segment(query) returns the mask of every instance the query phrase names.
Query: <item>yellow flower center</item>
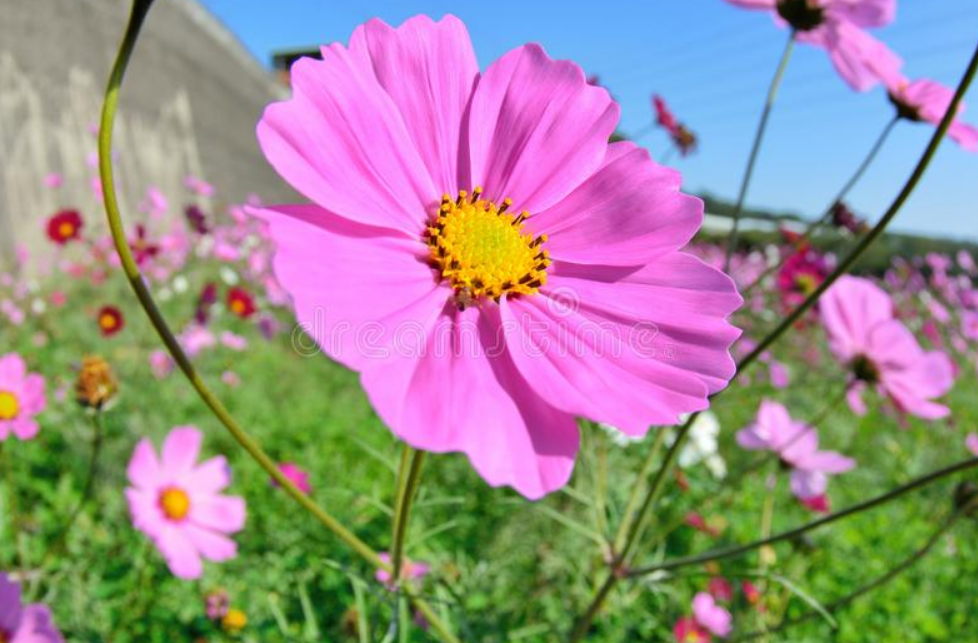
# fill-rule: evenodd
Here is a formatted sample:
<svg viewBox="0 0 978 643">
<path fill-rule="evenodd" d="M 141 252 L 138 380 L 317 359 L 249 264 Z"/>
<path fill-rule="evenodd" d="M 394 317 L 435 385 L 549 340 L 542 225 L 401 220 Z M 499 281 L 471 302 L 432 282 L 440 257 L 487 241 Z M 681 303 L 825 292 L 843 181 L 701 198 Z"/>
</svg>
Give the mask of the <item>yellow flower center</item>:
<svg viewBox="0 0 978 643">
<path fill-rule="evenodd" d="M 73 236 L 75 229 L 73 224 L 69 222 L 62 222 L 59 226 L 58 230 L 59 234 L 62 238 L 67 238 Z M 0 643 L 2 643 L 1 639 Z"/>
<path fill-rule="evenodd" d="M 247 616 L 242 610 L 234 608 L 230 608 L 222 619 L 221 623 L 224 630 L 230 633 L 238 633 L 246 626 L 248 621 Z"/>
<path fill-rule="evenodd" d="M 810 274 L 798 274 L 795 280 L 797 288 L 802 294 L 809 295 L 814 292 L 818 285 L 816 278 Z"/>
<path fill-rule="evenodd" d="M 18 399 L 12 392 L 6 391 L 0 391 L 0 420 L 11 420 L 17 417 L 19 413 L 20 407 Z M 1 638 L 0 643 L 4 643 Z"/>
<path fill-rule="evenodd" d="M 454 202 L 447 194 L 443 196 L 437 217 L 427 229 L 426 242 L 429 247 L 432 264 L 453 287 L 459 307 L 463 308 L 485 297 L 498 301 L 503 294 L 526 295 L 536 293 L 546 281 L 546 269 L 550 264 L 549 254 L 542 247 L 547 235 L 535 236 L 523 230 L 528 211 L 515 216 L 507 212 L 512 200 L 506 199 L 500 204 L 481 198 L 482 190 L 476 186 L 471 196 L 463 189 Z"/>
<path fill-rule="evenodd" d="M 243 301 L 239 299 L 234 299 L 231 303 L 230 307 L 232 311 L 236 314 L 242 314 L 245 309 L 245 305 Z"/>
<path fill-rule="evenodd" d="M 111 330 L 116 327 L 117 323 L 115 316 L 106 312 L 105 314 L 101 315 L 99 319 L 99 323 L 102 328 L 106 330 Z"/>
<path fill-rule="evenodd" d="M 181 521 L 187 516 L 190 510 L 190 498 L 183 490 L 173 487 L 163 491 L 160 495 L 159 504 L 165 516 L 172 521 Z"/>
</svg>

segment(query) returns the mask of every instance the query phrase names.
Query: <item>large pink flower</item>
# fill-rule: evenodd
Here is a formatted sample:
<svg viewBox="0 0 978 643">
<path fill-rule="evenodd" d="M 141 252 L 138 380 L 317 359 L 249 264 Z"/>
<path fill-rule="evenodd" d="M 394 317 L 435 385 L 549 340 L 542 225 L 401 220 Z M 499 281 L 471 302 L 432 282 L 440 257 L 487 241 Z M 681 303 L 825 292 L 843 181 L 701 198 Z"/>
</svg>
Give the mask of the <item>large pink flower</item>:
<svg viewBox="0 0 978 643">
<path fill-rule="evenodd" d="M 41 604 L 24 605 L 22 602 L 20 586 L 10 580 L 6 574 L 0 571 L 0 641 L 7 643 L 62 643 L 63 639 L 53 622 L 49 608 Z"/>
<path fill-rule="evenodd" d="M 259 141 L 270 162 L 289 183 L 315 203 L 252 210 L 268 221 L 277 249 L 274 266 L 277 278 L 292 296 L 298 320 L 330 357 L 357 371 L 373 405 L 395 434 L 415 447 L 436 452 L 463 451 L 490 485 L 509 485 L 535 499 L 567 483 L 579 442 L 575 415 L 606 422 L 632 435 L 643 435 L 651 424 L 676 424 L 679 414 L 707 408 L 707 396 L 723 388 L 735 370 L 728 349 L 740 332 L 725 320 L 742 302 L 728 277 L 680 250 L 701 225 L 703 203 L 679 192 L 680 175 L 653 162 L 646 151 L 629 142 L 608 144 L 620 111 L 605 90 L 588 84 L 579 66 L 551 59 L 533 43 L 511 51 L 480 74 L 465 26 L 451 15 L 436 23 L 421 15 L 395 29 L 376 19 L 356 29 L 348 47 L 336 44 L 323 48 L 323 60 L 301 59 L 292 67 L 293 98 L 268 107 L 258 127 Z"/>
<path fill-rule="evenodd" d="M 16 353 L 9 353 L 0 357 L 0 441 L 4 441 L 12 434 L 22 440 L 29 440 L 37 435 L 39 428 L 35 416 L 46 408 L 45 383 L 43 376 L 35 373 L 28 373 L 24 360 Z"/>
<path fill-rule="evenodd" d="M 817 429 L 800 421 L 794 420 L 782 404 L 768 400 L 763 400 L 754 423 L 737 433 L 736 438 L 739 445 L 748 450 L 766 450 L 775 452 L 784 464 L 791 467 L 791 488 L 795 496 L 802 500 L 817 498 L 825 494 L 829 474 L 838 474 L 851 470 L 855 465 L 855 461 L 836 452 L 820 450 Z"/>
<path fill-rule="evenodd" d="M 796 40 L 825 49 L 838 73 L 856 91 L 867 91 L 879 83 L 895 76 L 902 65 L 901 59 L 882 43 L 867 33 L 864 28 L 882 27 L 893 21 L 896 10 L 896 0 L 726 0 L 732 4 L 743 8 L 771 11 L 777 24 L 794 30 Z"/>
<path fill-rule="evenodd" d="M 930 79 L 921 79 L 911 82 L 900 74 L 886 82 L 890 99 L 896 107 L 900 117 L 915 122 L 924 122 L 939 125 L 950 106 L 954 96 L 954 90 Z M 948 136 L 966 150 L 972 152 L 978 152 L 978 128 L 960 121 L 957 117 L 965 111 L 964 103 L 958 105 L 958 111 L 947 132 Z"/>
<path fill-rule="evenodd" d="M 949 408 L 931 401 L 947 393 L 953 384 L 953 369 L 950 359 L 941 351 L 925 352 L 909 329 L 893 316 L 893 302 L 884 291 L 867 279 L 843 276 L 820 299 L 820 312 L 822 321 L 829 335 L 831 350 L 850 368 L 852 378 L 850 404 L 857 413 L 862 413 L 861 394 L 866 387 L 874 387 L 893 401 L 899 410 L 926 419 L 937 419 L 949 414 Z"/>
<path fill-rule="evenodd" d="M 220 495 L 231 482 L 230 471 L 224 456 L 217 456 L 197 465 L 202 437 L 201 431 L 191 426 L 174 428 L 164 442 L 160 459 L 149 439 L 144 439 L 137 445 L 127 470 L 131 486 L 126 491 L 134 526 L 151 538 L 166 560 L 173 574 L 184 579 L 198 579 L 202 573 L 202 559 L 218 562 L 234 558 L 237 552 L 235 541 L 225 536 L 243 529 L 246 515 L 245 501 L 239 497 Z"/>
</svg>

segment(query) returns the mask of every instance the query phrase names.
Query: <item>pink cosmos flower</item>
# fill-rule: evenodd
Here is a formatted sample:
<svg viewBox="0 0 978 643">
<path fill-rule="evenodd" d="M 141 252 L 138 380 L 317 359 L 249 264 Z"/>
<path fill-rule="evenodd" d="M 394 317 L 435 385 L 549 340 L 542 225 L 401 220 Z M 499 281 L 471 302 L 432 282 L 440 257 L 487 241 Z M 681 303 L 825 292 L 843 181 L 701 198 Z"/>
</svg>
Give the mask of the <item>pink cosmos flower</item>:
<svg viewBox="0 0 978 643">
<path fill-rule="evenodd" d="M 149 359 L 151 371 L 154 377 L 161 380 L 169 376 L 174 367 L 174 362 L 168 353 L 163 350 L 155 350 L 150 353 Z"/>
<path fill-rule="evenodd" d="M 725 637 L 731 632 L 732 617 L 729 611 L 717 604 L 713 596 L 705 591 L 695 594 L 692 604 L 692 609 L 694 617 L 701 626 L 716 636 Z"/>
<path fill-rule="evenodd" d="M 965 443 L 966 447 L 976 456 L 978 456 L 978 433 L 969 433 L 966 438 Z"/>
<path fill-rule="evenodd" d="M 821 319 L 828 333 L 832 352 L 850 369 L 851 379 L 849 401 L 854 412 L 861 414 L 866 412 L 861 400 L 863 390 L 870 386 L 889 397 L 900 411 L 925 419 L 937 419 L 949 415 L 949 408 L 931 401 L 947 393 L 953 383 L 953 371 L 950 359 L 941 351 L 925 352 L 910 331 L 893 316 L 893 302 L 885 292 L 867 279 L 843 275 L 824 295 L 820 302 Z"/>
<path fill-rule="evenodd" d="M 293 99 L 269 106 L 258 126 L 259 141 L 272 166 L 313 204 L 249 210 L 268 222 L 277 249 L 273 270 L 293 301 L 298 320 L 330 357 L 358 372 L 373 406 L 395 434 L 413 446 L 433 452 L 463 452 L 492 486 L 509 485 L 533 500 L 567 483 L 579 442 L 575 415 L 606 422 L 641 437 L 651 424 L 677 424 L 679 414 L 707 408 L 707 396 L 725 387 L 735 370 L 728 349 L 739 333 L 726 319 L 742 302 L 729 278 L 681 250 L 702 223 L 702 202 L 679 192 L 680 175 L 653 162 L 646 151 L 629 142 L 608 144 L 620 111 L 605 89 L 589 85 L 582 70 L 573 63 L 553 60 L 535 43 L 514 49 L 480 73 L 465 26 L 452 15 L 437 22 L 419 15 L 395 29 L 376 19 L 356 29 L 347 48 L 337 43 L 323 48 L 323 60 L 301 59 L 291 68 Z"/>
<path fill-rule="evenodd" d="M 29 440 L 37 435 L 40 429 L 35 417 L 46 408 L 45 379 L 39 374 L 28 372 L 24 361 L 18 353 L 8 353 L 0 357 L 0 442 L 5 441 L 11 433 L 21 440 Z"/>
<path fill-rule="evenodd" d="M 248 345 L 248 340 L 242 336 L 229 331 L 223 331 L 220 336 L 220 341 L 223 346 L 235 351 L 242 351 L 246 349 Z"/>
<path fill-rule="evenodd" d="M 203 572 L 202 559 L 218 562 L 234 558 L 237 552 L 236 543 L 226 536 L 241 530 L 245 524 L 246 510 L 243 498 L 220 494 L 231 482 L 230 470 L 224 457 L 218 456 L 197 465 L 202 438 L 201 432 L 193 426 L 175 427 L 165 439 L 160 458 L 148 438 L 139 442 L 128 465 L 127 473 L 131 486 L 125 490 L 135 527 L 147 535 L 165 558 L 172 573 L 181 579 L 197 579 Z"/>
<path fill-rule="evenodd" d="M 961 315 L 961 320 L 962 334 L 966 337 L 973 340 L 978 340 L 978 312 L 972 311 L 963 311 Z"/>
<path fill-rule="evenodd" d="M 663 98 L 656 94 L 653 98 L 653 107 L 656 114 L 656 123 L 667 131 L 672 141 L 683 157 L 695 150 L 697 142 L 697 136 L 684 125 L 677 120 Z"/>
<path fill-rule="evenodd" d="M 401 575 L 402 578 L 410 581 L 423 579 L 429 572 L 431 567 L 426 563 L 412 561 L 405 558 L 402 564 Z M 375 574 L 376 580 L 390 587 L 393 587 L 392 577 L 390 572 L 382 569 L 378 569 Z M 391 558 L 388 552 L 382 552 L 377 555 L 384 562 L 390 564 Z"/>
<path fill-rule="evenodd" d="M 855 465 L 855 461 L 836 452 L 818 450 L 818 434 L 816 428 L 793 419 L 782 404 L 769 400 L 763 400 L 753 424 L 738 432 L 736 438 L 739 445 L 747 450 L 766 450 L 777 454 L 783 463 L 791 467 L 791 489 L 795 496 L 802 500 L 810 499 L 825 493 L 829 474 L 838 474 L 851 470 Z"/>
<path fill-rule="evenodd" d="M 825 49 L 840 76 L 856 91 L 867 91 L 879 83 L 896 76 L 902 64 L 900 58 L 880 42 L 868 34 L 864 29 L 885 26 L 894 20 L 897 0 L 726 0 L 731 4 L 748 9 L 771 11 L 778 26 L 792 28 L 797 41 Z"/>
<path fill-rule="evenodd" d="M 53 622 L 49 608 L 42 604 L 23 605 L 21 595 L 21 590 L 19 584 L 12 582 L 5 573 L 0 572 L 0 641 L 7 643 L 63 643 L 63 638 Z"/>
<path fill-rule="evenodd" d="M 698 623 L 696 619 L 690 615 L 679 619 L 676 623 L 673 631 L 675 639 L 677 643 L 711 643 L 712 639 L 711 633 Z"/>
<path fill-rule="evenodd" d="M 309 474 L 294 463 L 288 462 L 279 463 L 279 469 L 283 475 L 301 491 L 306 494 L 310 493 L 312 488 L 309 482 Z M 277 482 L 273 479 L 271 482 L 273 486 L 278 486 Z"/>
<path fill-rule="evenodd" d="M 955 92 L 950 88 L 929 79 L 921 79 L 911 82 L 900 74 L 888 80 L 887 85 L 890 100 L 895 106 L 900 117 L 913 122 L 927 122 L 935 125 L 939 125 L 950 106 Z M 978 128 L 960 121 L 957 117 L 965 111 L 963 102 L 959 107 L 955 118 L 946 134 L 964 149 L 971 152 L 978 152 Z"/>
<path fill-rule="evenodd" d="M 782 301 L 787 308 L 794 308 L 801 304 L 825 279 L 829 272 L 828 266 L 824 257 L 807 244 L 800 248 L 789 246 L 784 252 L 791 253 L 779 271 L 777 277 L 777 285 L 782 297 Z"/>
</svg>

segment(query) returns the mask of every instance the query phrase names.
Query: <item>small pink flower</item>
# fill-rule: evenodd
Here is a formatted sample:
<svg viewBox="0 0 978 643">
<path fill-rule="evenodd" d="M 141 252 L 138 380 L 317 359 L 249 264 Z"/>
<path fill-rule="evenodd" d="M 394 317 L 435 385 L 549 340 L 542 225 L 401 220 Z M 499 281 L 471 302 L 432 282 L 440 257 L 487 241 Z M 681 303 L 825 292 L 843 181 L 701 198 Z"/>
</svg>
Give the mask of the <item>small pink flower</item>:
<svg viewBox="0 0 978 643">
<path fill-rule="evenodd" d="M 733 587 L 724 577 L 717 576 L 710 579 L 708 586 L 708 592 L 717 600 L 727 602 L 733 600 Z"/>
<path fill-rule="evenodd" d="M 64 182 L 64 179 L 62 175 L 58 173 L 48 173 L 44 178 L 44 183 L 45 187 L 52 189 L 56 189 L 62 186 Z"/>
<path fill-rule="evenodd" d="M 234 558 L 237 553 L 236 543 L 226 535 L 240 531 L 245 524 L 246 508 L 243 498 L 219 494 L 231 483 L 231 473 L 224 456 L 217 456 L 197 465 L 202 438 L 201 432 L 193 426 L 175 427 L 164 441 L 160 459 L 148 438 L 139 442 L 128 465 L 127 473 L 131 486 L 125 490 L 135 527 L 150 538 L 164 557 L 172 573 L 181 579 L 197 579 L 203 574 L 202 559 L 219 562 Z"/>
<path fill-rule="evenodd" d="M 900 74 L 887 82 L 890 99 L 895 106 L 900 117 L 913 122 L 925 122 L 935 125 L 939 125 L 950 106 L 954 95 L 954 90 L 929 79 L 922 79 L 911 82 Z M 949 129 L 946 134 L 964 149 L 971 152 L 978 152 L 978 128 L 960 121 L 957 116 L 964 112 L 965 104 L 961 103 Z"/>
<path fill-rule="evenodd" d="M 240 376 L 235 372 L 231 370 L 224 370 L 221 375 L 221 381 L 226 385 L 230 387 L 235 387 L 240 386 L 241 382 Z"/>
<path fill-rule="evenodd" d="M 213 333 L 206 327 L 196 323 L 192 323 L 177 337 L 181 345 L 189 357 L 195 357 L 205 349 L 213 347 L 217 341 Z"/>
<path fill-rule="evenodd" d="M 969 451 L 970 451 L 976 456 L 978 456 L 978 433 L 969 433 L 965 440 L 965 445 Z"/>
<path fill-rule="evenodd" d="M 7 643 L 63 643 L 63 638 L 53 622 L 50 609 L 42 604 L 23 605 L 19 583 L 15 583 L 4 573 L 0 571 L 0 641 Z"/>
<path fill-rule="evenodd" d="M 156 379 L 165 379 L 172 371 L 174 366 L 174 362 L 168 353 L 163 350 L 154 350 L 149 357 L 151 372 Z"/>
<path fill-rule="evenodd" d="M 12 434 L 21 440 L 29 440 L 35 437 L 39 431 L 39 425 L 34 417 L 46 408 L 45 379 L 39 374 L 28 372 L 24 361 L 18 353 L 8 353 L 0 357 L 0 442 L 4 441 Z"/>
<path fill-rule="evenodd" d="M 945 353 L 938 351 L 925 352 L 910 331 L 894 317 L 892 300 L 884 291 L 867 279 L 843 276 L 825 293 L 820 302 L 821 319 L 828 333 L 832 351 L 850 370 L 852 379 L 850 401 L 851 406 L 866 388 L 872 387 L 892 400 L 899 411 L 925 419 L 940 419 L 950 414 L 949 408 L 931 401 L 944 395 L 953 386 L 953 371 L 950 359 Z M 852 409 L 858 413 L 864 406 L 861 401 Z"/>
<path fill-rule="evenodd" d="M 191 191 L 200 196 L 207 197 L 213 196 L 214 188 L 211 184 L 196 176 L 188 175 L 184 181 L 184 185 Z"/>
<path fill-rule="evenodd" d="M 402 563 L 401 578 L 411 581 L 423 579 L 430 572 L 430 567 L 427 563 L 421 562 L 415 562 L 405 558 Z M 397 584 L 392 581 L 391 573 L 382 569 L 378 569 L 375 574 L 376 580 L 390 587 L 394 587 Z M 390 554 L 387 552 L 382 552 L 377 555 L 384 562 L 390 564 L 391 562 Z"/>
<path fill-rule="evenodd" d="M 711 643 L 712 639 L 711 633 L 698 623 L 696 619 L 690 615 L 679 619 L 676 623 L 673 630 L 674 636 L 677 643 Z"/>
<path fill-rule="evenodd" d="M 882 27 L 892 22 L 895 16 L 896 0 L 726 0 L 731 4 L 744 8 L 771 12 L 779 26 L 793 29 L 797 41 L 825 49 L 840 76 L 856 91 L 866 91 L 878 84 L 897 75 L 902 64 L 899 57 L 866 32 L 865 28 Z"/>
<path fill-rule="evenodd" d="M 695 594 L 692 604 L 692 609 L 694 617 L 701 626 L 716 636 L 725 637 L 732 631 L 732 617 L 729 611 L 717 604 L 713 596 L 705 592 Z"/>
<path fill-rule="evenodd" d="M 966 337 L 973 340 L 978 340 L 978 312 L 972 311 L 964 311 L 961 315 L 962 334 Z"/>
<path fill-rule="evenodd" d="M 232 350 L 238 351 L 242 351 L 246 349 L 248 345 L 247 339 L 230 331 L 223 331 L 220 336 L 220 341 L 222 345 Z"/>
<path fill-rule="evenodd" d="M 750 450 L 768 450 L 778 455 L 782 462 L 791 467 L 791 488 L 796 497 L 803 501 L 825 493 L 829 474 L 838 474 L 851 470 L 855 465 L 855 461 L 835 452 L 818 450 L 818 436 L 816 428 L 791 418 L 783 404 L 768 400 L 763 400 L 754 423 L 737 433 L 736 440 L 741 447 Z"/>
<path fill-rule="evenodd" d="M 312 489 L 309 480 L 309 474 L 294 463 L 286 462 L 279 464 L 279 469 L 284 476 L 303 493 L 309 494 Z M 271 482 L 273 486 L 278 486 L 277 482 L 273 479 Z"/>
</svg>

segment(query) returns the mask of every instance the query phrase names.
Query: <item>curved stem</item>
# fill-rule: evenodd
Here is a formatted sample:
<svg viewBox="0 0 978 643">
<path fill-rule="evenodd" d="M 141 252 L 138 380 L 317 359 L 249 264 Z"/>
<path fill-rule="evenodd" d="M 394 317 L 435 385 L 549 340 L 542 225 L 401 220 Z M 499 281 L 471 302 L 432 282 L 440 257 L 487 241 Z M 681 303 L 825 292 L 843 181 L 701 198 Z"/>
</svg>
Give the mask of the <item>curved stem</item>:
<svg viewBox="0 0 978 643">
<path fill-rule="evenodd" d="M 943 535 L 947 533 L 964 513 L 962 510 L 957 510 L 944 521 L 939 527 L 928 539 L 925 544 L 885 573 L 865 584 L 841 598 L 823 606 L 824 611 L 812 610 L 798 617 L 788 620 L 784 620 L 775 627 L 739 635 L 735 635 L 729 640 L 734 641 L 744 641 L 760 638 L 783 631 L 788 628 L 814 619 L 823 616 L 825 612 L 833 612 L 847 606 L 863 596 L 887 584 L 922 560 L 930 553 L 940 540 Z"/>
<path fill-rule="evenodd" d="M 859 181 L 878 155 L 900 118 L 897 116 L 890 120 L 861 164 L 819 217 L 810 223 L 799 238 L 792 243 L 793 252 L 785 253 L 774 265 L 768 268 L 741 292 L 745 298 L 763 282 L 767 277 L 781 269 L 790 257 L 797 253 L 797 250 L 804 246 L 814 233 L 829 220 L 836 205 L 842 202 Z"/>
<path fill-rule="evenodd" d="M 660 429 L 655 436 L 654 442 L 645 459 L 633 486 L 623 514 L 622 520 L 616 533 L 613 550 L 615 554 L 623 549 L 631 526 L 633 517 L 638 506 L 644 481 L 648 478 L 657 459 L 665 440 L 666 432 Z"/>
<path fill-rule="evenodd" d="M 856 262 L 886 229 L 913 192 L 927 170 L 956 114 L 963 97 L 972 83 L 978 69 L 978 49 L 976 49 L 951 102 L 940 124 L 936 129 L 924 153 L 904 186 L 878 223 L 858 242 L 856 246 L 839 264 L 836 268 L 804 301 L 782 320 L 780 324 L 758 343 L 752 351 L 738 362 L 738 373 L 754 361 L 802 317 L 809 310 L 840 276 L 849 271 Z"/>
<path fill-rule="evenodd" d="M 224 406 L 199 376 L 157 307 L 134 259 L 125 236 L 115 188 L 111 154 L 113 129 L 121 85 L 142 26 L 153 0 L 134 0 L 128 24 L 110 75 L 103 103 L 98 141 L 99 157 L 99 171 L 104 194 L 104 203 L 110 231 L 125 274 L 140 304 L 174 360 L 202 400 L 238 443 L 283 490 L 325 527 L 374 567 L 391 571 L 391 567 L 380 559 L 376 552 L 295 486 L 281 471 L 255 440 L 237 423 Z M 445 641 L 456 643 L 457 639 L 428 605 L 418 597 L 412 589 L 406 590 L 414 606 L 423 614 L 434 631 Z"/>
<path fill-rule="evenodd" d="M 414 449 L 405 444 L 398 476 L 398 496 L 395 502 L 395 511 L 393 523 L 393 535 L 391 556 L 393 572 L 392 578 L 395 583 L 399 582 L 404 560 L 404 548 L 413 501 L 418 488 L 425 458 L 426 452 Z"/>
<path fill-rule="evenodd" d="M 733 223 L 727 245 L 724 271 L 728 272 L 729 266 L 738 241 L 740 220 L 752 178 L 756 163 L 764 138 L 772 109 L 794 47 L 795 39 L 795 33 L 791 32 L 768 91 L 766 100 L 754 139 L 741 185 L 733 214 Z"/>
<path fill-rule="evenodd" d="M 627 576 L 632 577 L 644 575 L 659 571 L 666 571 L 699 564 L 733 558 L 765 546 L 792 539 L 808 532 L 856 514 L 881 506 L 910 492 L 938 481 L 946 477 L 978 466 L 978 458 L 972 458 L 932 472 L 883 494 L 793 529 L 746 544 L 717 549 L 696 555 L 677 558 L 657 564 L 628 571 Z"/>
</svg>

